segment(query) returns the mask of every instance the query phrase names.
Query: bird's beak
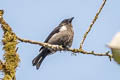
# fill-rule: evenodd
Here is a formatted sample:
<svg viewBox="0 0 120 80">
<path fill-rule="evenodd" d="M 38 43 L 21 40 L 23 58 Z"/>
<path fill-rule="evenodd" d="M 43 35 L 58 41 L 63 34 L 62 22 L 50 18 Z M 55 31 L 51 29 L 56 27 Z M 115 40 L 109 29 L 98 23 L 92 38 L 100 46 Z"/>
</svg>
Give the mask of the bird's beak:
<svg viewBox="0 0 120 80">
<path fill-rule="evenodd" d="M 74 18 L 75 17 L 73 17 L 69 19 L 69 23 L 71 23 Z"/>
</svg>

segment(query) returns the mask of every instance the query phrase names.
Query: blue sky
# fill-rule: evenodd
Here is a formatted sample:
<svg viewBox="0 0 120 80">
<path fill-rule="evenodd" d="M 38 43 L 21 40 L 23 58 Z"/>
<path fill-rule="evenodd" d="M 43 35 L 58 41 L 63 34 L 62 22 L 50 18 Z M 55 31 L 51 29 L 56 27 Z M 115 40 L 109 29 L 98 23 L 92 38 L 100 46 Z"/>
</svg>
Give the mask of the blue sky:
<svg viewBox="0 0 120 80">
<path fill-rule="evenodd" d="M 1 0 L 0 3 L 0 9 L 3 9 L 5 12 L 4 16 L 5 20 L 9 23 L 13 30 L 19 37 L 32 40 L 39 41 L 43 42 L 48 35 L 62 20 L 66 18 L 75 17 L 73 21 L 73 27 L 75 32 L 74 41 L 72 47 L 73 48 L 79 48 L 80 44 L 80 43 L 85 32 L 88 28 L 98 9 L 102 2 L 102 0 L 11 0 Z M 18 44 L 19 49 L 18 52 L 20 56 L 21 60 L 21 61 L 17 70 L 16 76 L 17 80 L 119 80 L 120 72 L 120 66 L 118 65 L 113 61 L 109 61 L 108 57 L 102 57 L 90 55 L 79 54 L 76 56 L 71 56 L 71 52 L 61 52 L 63 53 L 58 52 L 55 54 L 48 56 L 44 61 L 41 66 L 39 70 L 36 70 L 32 65 L 32 60 L 38 53 L 40 46 L 36 45 L 33 45 L 25 43 L 22 43 Z M 107 2 L 100 15 L 97 21 L 93 27 L 86 40 L 83 48 L 88 51 L 92 51 L 93 50 L 98 53 L 105 52 L 109 50 L 106 46 L 106 44 L 110 42 L 113 36 L 118 32 L 120 32 L 120 13 L 119 9 L 120 5 L 119 6 L 120 1 L 118 0 L 107 0 Z M 0 47 L 0 52 L 2 52 L 0 56 L 0 59 L 2 59 L 3 52 L 2 49 L 2 44 Z M 2 39 L 2 30 L 0 30 L 0 39 Z"/>
</svg>

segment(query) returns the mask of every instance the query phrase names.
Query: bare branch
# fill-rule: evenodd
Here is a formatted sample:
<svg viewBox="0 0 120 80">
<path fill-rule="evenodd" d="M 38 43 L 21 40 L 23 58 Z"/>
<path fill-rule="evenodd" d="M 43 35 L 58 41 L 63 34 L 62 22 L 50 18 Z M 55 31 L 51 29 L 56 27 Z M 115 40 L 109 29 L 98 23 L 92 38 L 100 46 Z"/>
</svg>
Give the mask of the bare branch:
<svg viewBox="0 0 120 80">
<path fill-rule="evenodd" d="M 53 44 L 39 42 L 30 40 L 22 39 L 18 37 L 17 38 L 18 40 L 22 42 L 33 44 L 36 44 L 50 49 L 57 51 L 69 51 L 75 53 L 89 54 L 97 56 L 108 56 L 110 59 L 111 61 L 112 55 L 108 53 L 110 52 L 102 53 L 96 53 L 93 51 L 89 52 L 85 51 L 82 49 L 76 49 L 68 48 L 66 49 L 61 46 L 57 45 L 51 45 Z"/>
<path fill-rule="evenodd" d="M 61 46 L 56 45 L 52 45 L 48 43 L 37 42 L 37 41 L 28 40 L 17 37 L 18 40 L 22 42 L 33 44 L 36 44 L 47 48 L 51 48 L 49 49 L 60 51 L 65 49 Z"/>
<path fill-rule="evenodd" d="M 85 40 L 88 34 L 96 21 L 97 20 L 100 13 L 104 6 L 106 2 L 106 0 L 103 0 L 103 2 L 98 11 L 96 14 L 96 15 L 93 20 L 88 29 L 84 35 L 84 36 L 80 44 L 80 50 L 82 48 Z"/>
</svg>

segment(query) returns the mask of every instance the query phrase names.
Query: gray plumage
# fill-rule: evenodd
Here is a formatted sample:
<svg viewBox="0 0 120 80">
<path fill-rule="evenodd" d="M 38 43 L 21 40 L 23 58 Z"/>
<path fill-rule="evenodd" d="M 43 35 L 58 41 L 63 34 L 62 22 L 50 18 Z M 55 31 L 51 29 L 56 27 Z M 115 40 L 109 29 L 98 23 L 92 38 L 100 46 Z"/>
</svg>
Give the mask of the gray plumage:
<svg viewBox="0 0 120 80">
<path fill-rule="evenodd" d="M 72 18 L 66 19 L 63 20 L 59 25 L 59 26 L 54 29 L 46 39 L 44 42 L 56 45 L 61 45 L 65 48 L 67 48 L 71 47 L 73 39 L 74 33 L 72 26 L 72 24 L 71 24 L 73 19 L 75 18 L 73 16 Z M 52 52 L 52 51 L 46 48 L 42 47 L 40 49 L 40 54 L 39 52 L 38 56 L 35 57 L 32 62 L 33 66 L 36 66 L 36 69 L 39 69 L 40 66 L 43 61 L 47 55 L 51 54 Z"/>
</svg>

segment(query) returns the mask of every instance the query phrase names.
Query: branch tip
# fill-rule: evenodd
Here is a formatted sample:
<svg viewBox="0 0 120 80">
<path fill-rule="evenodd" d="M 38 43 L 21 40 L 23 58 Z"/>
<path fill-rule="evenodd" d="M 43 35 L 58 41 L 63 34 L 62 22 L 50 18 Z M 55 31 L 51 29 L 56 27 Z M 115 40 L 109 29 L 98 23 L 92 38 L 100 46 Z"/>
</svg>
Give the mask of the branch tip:
<svg viewBox="0 0 120 80">
<path fill-rule="evenodd" d="M 91 30 L 94 24 L 98 18 L 98 17 L 102 10 L 106 2 L 106 0 L 103 0 L 103 2 L 95 16 L 88 29 L 85 33 L 82 40 L 80 44 L 80 49 L 82 49 L 84 43 L 88 34 Z"/>
</svg>

